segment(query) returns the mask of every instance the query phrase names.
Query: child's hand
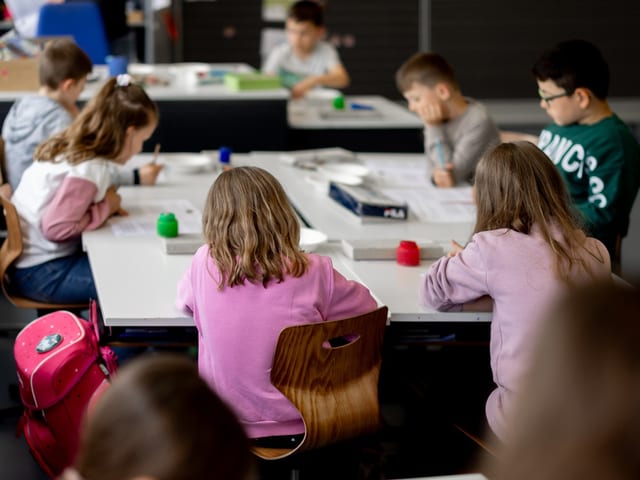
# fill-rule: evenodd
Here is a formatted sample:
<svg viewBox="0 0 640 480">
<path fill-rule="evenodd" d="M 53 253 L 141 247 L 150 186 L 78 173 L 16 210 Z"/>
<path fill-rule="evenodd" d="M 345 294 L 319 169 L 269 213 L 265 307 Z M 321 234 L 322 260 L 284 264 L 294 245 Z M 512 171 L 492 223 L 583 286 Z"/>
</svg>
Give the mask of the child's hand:
<svg viewBox="0 0 640 480">
<path fill-rule="evenodd" d="M 451 246 L 451 251 L 446 255 L 449 257 L 453 257 L 463 250 L 464 248 L 463 246 L 458 243 L 454 240 L 450 240 Z"/>
<path fill-rule="evenodd" d="M 116 186 L 112 186 L 107 189 L 104 199 L 109 206 L 109 214 L 112 215 L 118 213 L 121 208 L 121 196 L 117 192 Z"/>
<path fill-rule="evenodd" d="M 315 85 L 315 79 L 311 76 L 302 80 L 295 85 L 291 89 L 291 94 L 293 98 L 301 98 L 305 96 L 308 91 L 312 89 Z"/>
<path fill-rule="evenodd" d="M 420 117 L 424 123 L 431 125 L 439 125 L 446 121 L 447 117 L 444 106 L 439 102 L 430 102 L 419 109 L 417 113 Z"/>
<path fill-rule="evenodd" d="M 453 170 L 453 166 L 451 163 L 447 163 L 444 169 L 436 167 L 433 173 L 433 181 L 436 186 L 443 188 L 447 188 L 455 186 L 455 181 L 452 170 Z"/>
<path fill-rule="evenodd" d="M 141 185 L 154 185 L 160 172 L 164 167 L 164 165 L 153 163 L 147 163 L 139 168 L 138 170 L 140 182 Z"/>
</svg>

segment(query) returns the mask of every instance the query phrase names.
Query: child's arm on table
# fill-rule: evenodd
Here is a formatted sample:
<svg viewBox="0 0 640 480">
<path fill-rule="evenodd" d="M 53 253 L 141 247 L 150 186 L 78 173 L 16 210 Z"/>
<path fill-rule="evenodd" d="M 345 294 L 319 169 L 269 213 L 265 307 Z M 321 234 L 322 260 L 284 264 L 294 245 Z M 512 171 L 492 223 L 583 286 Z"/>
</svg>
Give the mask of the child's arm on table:
<svg viewBox="0 0 640 480">
<path fill-rule="evenodd" d="M 420 298 L 422 303 L 441 311 L 462 311 L 464 304 L 476 301 L 482 297 L 489 294 L 488 287 L 486 283 L 486 268 L 483 257 L 476 244 L 472 239 L 464 249 L 453 256 L 446 256 L 441 258 L 432 265 L 425 276 L 424 282 L 420 288 Z"/>
<path fill-rule="evenodd" d="M 299 98 L 304 96 L 308 91 L 317 86 L 336 88 L 343 88 L 349 85 L 350 79 L 348 73 L 342 64 L 337 64 L 326 73 L 321 75 L 312 75 L 308 76 L 292 87 L 291 93 L 294 98 Z"/>
<path fill-rule="evenodd" d="M 66 177 L 44 213 L 41 223 L 41 228 L 46 238 L 51 241 L 63 241 L 80 236 L 83 231 L 97 229 L 112 215 L 120 210 L 121 197 L 112 186 L 106 192 L 103 200 L 97 203 L 93 202 L 97 189 L 96 185 L 90 181 L 76 177 Z"/>
<path fill-rule="evenodd" d="M 488 146 L 487 139 L 492 137 L 490 131 L 494 128 L 490 122 L 480 123 L 465 131 L 464 135 L 454 145 L 446 136 L 443 128 L 439 125 L 428 126 L 428 135 L 440 140 L 440 147 L 445 163 L 445 167 L 441 173 L 434 169 L 434 183 L 440 187 L 448 187 L 453 186 L 457 183 L 466 181 L 473 176 L 477 163 Z M 439 155 L 435 141 L 432 147 L 430 141 L 429 150 L 429 156 Z"/>
<path fill-rule="evenodd" d="M 134 169 L 127 168 L 120 165 L 111 165 L 109 169 L 115 184 L 120 185 L 133 185 L 137 184 L 142 185 L 154 185 L 160 172 L 164 167 L 164 165 L 152 162 L 151 162 Z"/>
</svg>

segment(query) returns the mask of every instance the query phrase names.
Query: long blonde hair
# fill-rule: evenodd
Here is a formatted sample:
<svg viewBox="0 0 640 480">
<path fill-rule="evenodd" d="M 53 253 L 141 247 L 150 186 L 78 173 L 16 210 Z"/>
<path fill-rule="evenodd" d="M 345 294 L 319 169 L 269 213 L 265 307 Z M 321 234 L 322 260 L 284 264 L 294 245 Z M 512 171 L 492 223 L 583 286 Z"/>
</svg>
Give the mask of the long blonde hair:
<svg viewBox="0 0 640 480">
<path fill-rule="evenodd" d="M 238 167 L 222 173 L 210 188 L 203 216 L 203 226 L 204 236 L 209 246 L 211 256 L 215 261 L 221 276 L 219 289 L 243 284 L 245 280 L 260 282 L 265 286 L 272 278 L 283 282 L 285 274 L 300 278 L 306 271 L 309 260 L 299 248 L 300 225 L 280 183 L 268 171 L 255 167 Z"/>
<path fill-rule="evenodd" d="M 158 121 L 158 110 L 156 105 L 147 95 L 141 86 L 129 82 L 125 85 L 118 85 L 115 78 L 111 78 L 87 104 L 68 128 L 39 145 L 35 151 L 34 158 L 38 161 L 56 161 L 57 156 L 63 153 L 68 164 L 77 164 L 98 157 L 115 160 L 124 148 L 127 128 L 132 127 L 137 130 Z"/>
<path fill-rule="evenodd" d="M 570 197 L 561 176 L 549 158 L 531 142 L 524 142 L 502 143 L 487 151 L 477 165 L 475 177 L 475 192 L 477 208 L 477 216 L 474 233 L 491 230 L 506 228 L 525 234 L 530 234 L 534 226 L 539 229 L 544 239 L 549 245 L 556 258 L 556 274 L 568 283 L 570 270 L 577 266 L 589 272 L 590 268 L 582 256 L 576 253 L 585 247 L 586 236 L 581 229 L 577 214 L 572 210 Z M 560 234 L 560 239 L 554 236 L 555 230 Z M 594 257 L 599 258 L 597 252 L 590 252 Z"/>
</svg>

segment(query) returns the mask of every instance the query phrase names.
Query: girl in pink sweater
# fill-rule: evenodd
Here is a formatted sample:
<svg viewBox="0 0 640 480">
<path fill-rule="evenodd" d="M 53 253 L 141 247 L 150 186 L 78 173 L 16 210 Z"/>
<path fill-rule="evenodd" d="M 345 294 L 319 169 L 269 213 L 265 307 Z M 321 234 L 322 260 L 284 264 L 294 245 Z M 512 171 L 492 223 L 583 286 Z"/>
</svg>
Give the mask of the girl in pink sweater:
<svg viewBox="0 0 640 480">
<path fill-rule="evenodd" d="M 373 310 L 378 305 L 363 285 L 347 280 L 334 269 L 329 258 L 299 251 L 299 223 L 281 185 L 271 174 L 259 168 L 241 167 L 224 172 L 216 179 L 209 192 L 203 216 L 203 227 L 206 243 L 196 253 L 189 268 L 179 283 L 176 306 L 192 314 L 199 333 L 199 372 L 210 385 L 234 410 L 250 438 L 276 442 L 301 439 L 305 429 L 300 415 L 290 402 L 270 382 L 270 370 L 280 330 L 288 326 L 346 318 Z"/>
<path fill-rule="evenodd" d="M 587 282 L 596 278 L 611 279 L 610 262 L 606 248 L 598 240 L 586 237 L 574 217 L 565 185 L 555 166 L 545 154 L 529 142 L 502 143 L 487 152 L 477 166 L 475 178 L 475 198 L 477 206 L 477 217 L 473 238 L 464 248 L 454 243 L 454 251 L 432 265 L 421 288 L 422 303 L 443 311 L 449 311 L 481 308 L 493 311 L 490 346 L 491 366 L 496 387 L 487 400 L 486 411 L 489 426 L 499 436 L 503 433 L 514 392 L 518 390 L 521 378 L 528 365 L 532 345 L 541 319 L 539 313 L 570 285 Z"/>
</svg>

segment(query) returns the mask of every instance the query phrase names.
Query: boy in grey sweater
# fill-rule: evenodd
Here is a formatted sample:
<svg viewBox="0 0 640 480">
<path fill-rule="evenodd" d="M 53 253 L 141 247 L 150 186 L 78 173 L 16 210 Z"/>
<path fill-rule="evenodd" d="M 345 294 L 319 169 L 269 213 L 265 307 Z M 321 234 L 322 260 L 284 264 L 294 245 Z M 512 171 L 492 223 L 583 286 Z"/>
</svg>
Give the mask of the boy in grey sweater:
<svg viewBox="0 0 640 480">
<path fill-rule="evenodd" d="M 452 187 L 459 183 L 472 182 L 475 170 L 475 166 L 486 149 L 500 142 L 499 131 L 482 104 L 464 96 L 461 92 L 452 68 L 443 57 L 435 53 L 419 52 L 404 62 L 396 73 L 396 84 L 408 102 L 409 109 L 418 115 L 425 124 L 424 137 L 425 151 L 432 180 L 434 184 L 440 187 Z"/>
<path fill-rule="evenodd" d="M 26 168 L 32 164 L 34 151 L 39 144 L 70 126 L 71 122 L 79 112 L 77 101 L 84 88 L 87 75 L 92 71 L 93 65 L 87 54 L 70 39 L 65 38 L 49 41 L 39 58 L 39 74 L 40 88 L 37 94 L 27 95 L 15 101 L 7 115 L 2 128 L 7 179 L 12 191 L 16 189 Z M 118 185 L 134 184 L 153 185 L 163 165 L 150 162 L 134 170 L 113 165 L 112 172 L 114 183 Z"/>
<path fill-rule="evenodd" d="M 88 56 L 70 39 L 57 39 L 48 43 L 39 58 L 39 74 L 40 88 L 37 94 L 27 95 L 15 101 L 5 119 L 1 133 L 5 143 L 5 156 L 7 180 L 15 191 L 25 169 L 32 163 L 34 150 L 41 142 L 69 126 L 79 111 L 76 102 L 85 85 L 87 75 L 92 71 L 93 65 Z"/>
</svg>

